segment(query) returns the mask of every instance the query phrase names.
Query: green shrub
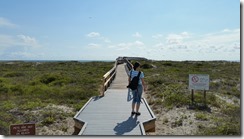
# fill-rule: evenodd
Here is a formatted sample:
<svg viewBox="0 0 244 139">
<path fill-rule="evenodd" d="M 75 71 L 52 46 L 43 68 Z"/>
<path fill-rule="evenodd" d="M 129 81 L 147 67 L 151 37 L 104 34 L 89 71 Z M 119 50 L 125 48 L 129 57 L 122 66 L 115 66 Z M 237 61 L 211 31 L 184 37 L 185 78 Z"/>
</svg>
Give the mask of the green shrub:
<svg viewBox="0 0 244 139">
<path fill-rule="evenodd" d="M 6 83 L 7 81 L 7 79 L 5 78 L 1 78 L 0 76 L 0 84 Z"/>
<path fill-rule="evenodd" d="M 6 73 L 3 77 L 11 77 L 9 78 L 14 77 L 20 77 L 26 75 L 24 73 L 18 72 L 8 72 L 10 73 Z"/>
<path fill-rule="evenodd" d="M 37 100 L 29 100 L 23 104 L 22 103 L 19 107 L 21 108 L 19 109 L 26 110 L 32 110 L 38 108 L 40 108 L 46 105 L 42 103 L 40 99 L 35 99 Z"/>
<path fill-rule="evenodd" d="M 179 107 L 181 106 L 188 105 L 190 102 L 190 100 L 188 96 L 187 95 L 187 94 L 173 92 L 165 95 L 165 99 L 163 103 L 165 107 L 169 106 L 170 107 L 175 106 Z"/>
<path fill-rule="evenodd" d="M 172 66 L 173 64 L 169 62 L 167 62 L 162 64 L 165 66 Z"/>
<path fill-rule="evenodd" d="M 13 102 L 9 100 L 10 101 L 5 101 L 1 104 L 2 106 L 0 108 L 3 110 L 7 111 L 12 109 L 16 107 L 16 106 Z"/>
<path fill-rule="evenodd" d="M 219 103 L 217 98 L 216 97 L 213 93 L 206 93 L 207 106 L 208 104 L 209 106 L 209 104 L 215 107 L 220 108 L 220 103 Z"/>
<path fill-rule="evenodd" d="M 150 64 L 146 63 L 142 65 L 141 68 L 146 69 L 150 69 L 154 67 Z"/>
<path fill-rule="evenodd" d="M 56 74 L 45 74 L 47 75 L 43 75 L 40 80 L 41 83 L 48 84 L 54 81 L 58 80 L 62 78 L 60 75 Z"/>
<path fill-rule="evenodd" d="M 231 104 L 227 103 L 224 105 L 222 105 L 221 112 L 224 114 L 228 115 L 232 117 L 240 117 L 241 111 L 240 106 L 238 106 Z"/>
<path fill-rule="evenodd" d="M 178 127 L 183 125 L 183 119 L 181 118 L 179 119 L 178 119 L 171 123 L 171 127 Z"/>
<path fill-rule="evenodd" d="M 199 130 L 199 133 L 196 133 L 200 135 L 217 136 L 215 135 L 219 136 L 234 135 L 241 135 L 240 124 L 227 122 L 222 122 L 224 123 L 220 123 L 218 126 L 214 127 L 210 127 Z"/>
<path fill-rule="evenodd" d="M 7 93 L 11 90 L 10 89 L 9 85 L 5 84 L 0 84 L 0 92 L 1 94 L 0 95 L 2 95 L 2 93 Z"/>
<path fill-rule="evenodd" d="M 75 109 L 75 111 L 79 111 L 86 103 L 88 100 L 89 99 L 85 100 L 82 100 L 79 102 L 73 105 L 73 106 Z"/>
<path fill-rule="evenodd" d="M 23 95 L 24 91 L 23 86 L 19 85 L 14 85 L 10 87 L 11 92 L 16 95 Z"/>
<path fill-rule="evenodd" d="M 54 123 L 55 122 L 55 118 L 53 117 L 47 117 L 41 122 L 43 125 L 47 125 L 46 126 Z"/>
<path fill-rule="evenodd" d="M 195 116 L 197 120 L 201 120 L 204 121 L 208 120 L 207 115 L 202 113 L 196 113 Z"/>
</svg>

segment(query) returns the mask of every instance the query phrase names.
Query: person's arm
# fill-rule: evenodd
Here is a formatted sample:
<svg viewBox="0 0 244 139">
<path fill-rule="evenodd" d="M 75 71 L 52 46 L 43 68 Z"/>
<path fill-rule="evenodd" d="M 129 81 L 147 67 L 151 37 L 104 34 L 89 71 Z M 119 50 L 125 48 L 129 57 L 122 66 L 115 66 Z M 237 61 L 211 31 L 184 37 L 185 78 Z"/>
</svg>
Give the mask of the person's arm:
<svg viewBox="0 0 244 139">
<path fill-rule="evenodd" d="M 144 90 L 145 93 L 147 88 L 147 87 L 144 81 L 144 78 L 141 78 L 142 83 Z"/>
<path fill-rule="evenodd" d="M 130 83 L 131 79 L 132 70 L 131 72 L 130 70 L 130 74 L 128 78 L 128 85 Z"/>
</svg>

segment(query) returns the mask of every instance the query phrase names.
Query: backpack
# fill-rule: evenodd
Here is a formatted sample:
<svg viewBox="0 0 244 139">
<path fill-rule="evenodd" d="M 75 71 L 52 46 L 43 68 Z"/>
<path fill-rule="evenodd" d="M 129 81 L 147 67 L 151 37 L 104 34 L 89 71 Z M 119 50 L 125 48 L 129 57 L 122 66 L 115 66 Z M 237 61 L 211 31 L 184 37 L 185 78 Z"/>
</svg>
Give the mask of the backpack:
<svg viewBox="0 0 244 139">
<path fill-rule="evenodd" d="M 139 72 L 137 76 L 133 77 L 133 79 L 132 79 L 127 87 L 128 88 L 130 88 L 132 90 L 136 90 L 138 86 L 139 79 L 141 72 Z M 132 74 L 132 71 L 131 72 Z M 131 77 L 131 74 L 130 75 Z"/>
</svg>

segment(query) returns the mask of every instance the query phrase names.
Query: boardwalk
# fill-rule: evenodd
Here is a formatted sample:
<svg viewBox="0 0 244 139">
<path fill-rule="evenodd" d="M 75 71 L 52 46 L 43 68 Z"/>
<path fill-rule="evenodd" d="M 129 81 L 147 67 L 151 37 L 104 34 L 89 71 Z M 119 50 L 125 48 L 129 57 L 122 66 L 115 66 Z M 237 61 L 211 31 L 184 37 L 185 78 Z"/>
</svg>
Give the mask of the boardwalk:
<svg viewBox="0 0 244 139">
<path fill-rule="evenodd" d="M 131 116 L 131 105 L 132 95 L 126 87 L 128 83 L 128 77 L 125 66 L 124 64 L 120 64 L 117 68 L 116 78 L 106 92 L 104 97 L 95 97 L 91 98 L 81 110 L 75 115 L 74 120 L 82 123 L 82 128 L 78 135 L 145 135 L 145 129 L 143 128 L 151 129 L 155 128 L 155 117 L 153 113 L 143 98 L 142 101 L 140 110 L 141 114 L 140 116 Z"/>
</svg>

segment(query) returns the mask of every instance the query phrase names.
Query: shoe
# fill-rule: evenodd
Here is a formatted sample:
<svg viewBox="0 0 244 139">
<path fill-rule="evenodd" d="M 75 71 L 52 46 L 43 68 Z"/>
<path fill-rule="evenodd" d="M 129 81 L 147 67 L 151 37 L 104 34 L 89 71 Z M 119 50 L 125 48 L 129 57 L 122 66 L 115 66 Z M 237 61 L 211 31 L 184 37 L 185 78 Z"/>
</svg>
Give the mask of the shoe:
<svg viewBox="0 0 244 139">
<path fill-rule="evenodd" d="M 138 116 L 142 114 L 139 112 L 134 113 Z"/>
<path fill-rule="evenodd" d="M 132 115 L 136 114 L 136 112 L 132 111 L 131 114 Z"/>
</svg>

